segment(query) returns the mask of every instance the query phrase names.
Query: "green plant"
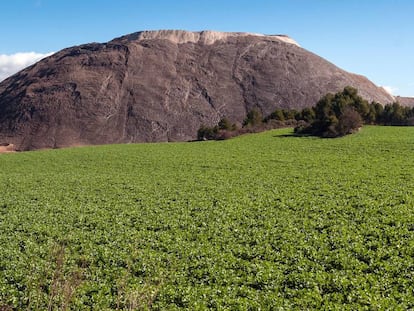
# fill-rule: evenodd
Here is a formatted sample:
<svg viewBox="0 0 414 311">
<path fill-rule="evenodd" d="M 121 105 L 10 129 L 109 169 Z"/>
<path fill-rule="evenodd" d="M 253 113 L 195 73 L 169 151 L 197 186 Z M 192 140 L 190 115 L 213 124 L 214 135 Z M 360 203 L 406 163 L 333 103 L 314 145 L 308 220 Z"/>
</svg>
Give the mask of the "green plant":
<svg viewBox="0 0 414 311">
<path fill-rule="evenodd" d="M 414 205 L 413 128 L 367 126 L 354 135 L 328 140 L 315 137 L 295 137 L 291 128 L 241 136 L 227 141 L 159 144 L 132 144 L 4 154 L 0 158 L 0 206 L 0 307 L 7 310 L 91 310 L 174 310 L 179 309 L 284 310 L 406 310 L 414 307 L 413 289 L 414 217 L 411 209 Z"/>
</svg>

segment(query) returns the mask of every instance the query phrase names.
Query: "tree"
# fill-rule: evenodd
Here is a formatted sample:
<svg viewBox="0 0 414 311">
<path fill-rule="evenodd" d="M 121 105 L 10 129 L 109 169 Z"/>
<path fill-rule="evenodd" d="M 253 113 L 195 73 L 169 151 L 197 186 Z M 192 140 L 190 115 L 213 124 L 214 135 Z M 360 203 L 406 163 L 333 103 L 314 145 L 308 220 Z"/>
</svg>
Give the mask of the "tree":
<svg viewBox="0 0 414 311">
<path fill-rule="evenodd" d="M 381 118 L 384 125 L 403 125 L 407 119 L 404 107 L 400 106 L 398 102 L 393 102 L 395 103 L 385 105 Z"/>
<path fill-rule="evenodd" d="M 381 121 L 380 120 L 381 116 L 383 112 L 383 106 L 379 103 L 375 102 L 371 102 L 371 104 L 369 104 L 369 111 L 365 119 L 364 118 L 365 123 L 372 124 L 376 124 Z"/>
<path fill-rule="evenodd" d="M 243 123 L 243 126 L 246 127 L 252 127 L 256 126 L 261 125 L 263 121 L 263 117 L 261 112 L 257 109 L 253 108 L 255 109 L 250 110 L 247 115 Z"/>
<path fill-rule="evenodd" d="M 216 139 L 218 134 L 219 130 L 218 126 L 210 127 L 209 127 L 202 125 L 199 129 L 197 133 L 197 139 L 200 140 L 211 140 Z"/>
<path fill-rule="evenodd" d="M 344 109 L 344 111 L 339 118 L 336 128 L 336 131 L 337 135 L 342 136 L 349 134 L 351 134 L 358 130 L 362 125 L 362 118 L 358 111 L 354 110 L 356 109 L 351 106 L 349 106 Z"/>
<path fill-rule="evenodd" d="M 223 118 L 219 121 L 218 126 L 220 130 L 232 130 L 233 126 L 230 121 L 226 118 L 225 117 Z"/>
<path fill-rule="evenodd" d="M 282 112 L 285 120 L 294 120 L 296 115 L 297 115 L 298 112 L 294 109 L 282 109 Z"/>
<path fill-rule="evenodd" d="M 315 135 L 326 137 L 335 137 L 349 134 L 357 130 L 362 124 L 362 118 L 368 118 L 369 112 L 370 111 L 368 102 L 363 99 L 358 94 L 356 89 L 351 87 L 345 87 L 343 91 L 335 94 L 328 93 L 319 100 L 314 109 L 314 119 L 311 124 L 309 129 L 305 129 L 305 132 L 309 132 Z"/>
<path fill-rule="evenodd" d="M 301 111 L 300 115 L 300 119 L 306 121 L 304 122 L 312 123 L 315 119 L 315 110 L 312 108 L 305 108 Z"/>
<path fill-rule="evenodd" d="M 266 121 L 273 120 L 283 121 L 285 120 L 285 116 L 283 110 L 279 108 L 276 108 L 266 119 Z"/>
</svg>

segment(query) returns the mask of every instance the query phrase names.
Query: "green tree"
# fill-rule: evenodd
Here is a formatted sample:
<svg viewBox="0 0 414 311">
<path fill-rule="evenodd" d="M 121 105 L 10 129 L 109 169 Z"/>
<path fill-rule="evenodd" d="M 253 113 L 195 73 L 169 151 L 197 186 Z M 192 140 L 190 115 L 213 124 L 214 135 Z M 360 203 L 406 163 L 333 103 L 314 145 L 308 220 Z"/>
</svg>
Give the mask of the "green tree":
<svg viewBox="0 0 414 311">
<path fill-rule="evenodd" d="M 263 117 L 261 112 L 257 109 L 254 108 L 248 112 L 243 124 L 244 127 L 252 127 L 260 125 L 263 121 Z"/>
<path fill-rule="evenodd" d="M 364 121 L 369 124 L 375 124 L 379 123 L 383 112 L 383 106 L 379 103 L 375 102 L 371 102 L 373 103 L 369 104 L 369 111 Z"/>
<path fill-rule="evenodd" d="M 294 120 L 296 115 L 298 112 L 296 110 L 292 109 L 282 109 L 282 112 L 285 120 Z"/>
<path fill-rule="evenodd" d="M 233 126 L 229 120 L 230 119 L 228 119 L 224 117 L 225 118 L 223 118 L 219 121 L 218 126 L 220 130 L 232 130 Z"/>
<path fill-rule="evenodd" d="M 316 105 L 314 109 L 315 116 L 312 122 L 310 131 L 314 134 L 326 137 L 333 137 L 345 135 L 351 133 L 359 128 L 362 124 L 362 119 L 368 117 L 370 111 L 368 102 L 363 99 L 358 94 L 356 89 L 348 86 L 341 92 L 334 94 L 329 93 L 321 98 Z"/>
<path fill-rule="evenodd" d="M 275 120 L 283 121 L 285 120 L 285 116 L 282 109 L 278 108 L 277 108 L 265 119 L 270 120 L 270 119 Z"/>
<path fill-rule="evenodd" d="M 404 107 L 403 107 L 397 102 L 393 102 L 395 103 L 385 105 L 384 110 L 382 114 L 382 120 L 383 124 L 388 125 L 403 125 L 407 119 Z"/>
<path fill-rule="evenodd" d="M 299 119 L 300 118 L 302 120 L 307 121 L 305 122 L 312 123 L 315 119 L 315 111 L 312 107 L 310 108 L 305 108 L 301 111 Z"/>
<path fill-rule="evenodd" d="M 336 127 L 336 134 L 340 136 L 345 136 L 343 135 L 351 134 L 358 130 L 362 125 L 363 124 L 361 115 L 360 115 L 358 111 L 356 111 L 354 107 L 350 106 L 349 106 L 344 109 L 344 111 L 339 118 Z"/>
<path fill-rule="evenodd" d="M 197 133 L 197 139 L 200 140 L 212 140 L 216 139 L 219 132 L 219 130 L 218 126 L 210 127 L 209 127 L 202 125 L 199 129 Z"/>
</svg>

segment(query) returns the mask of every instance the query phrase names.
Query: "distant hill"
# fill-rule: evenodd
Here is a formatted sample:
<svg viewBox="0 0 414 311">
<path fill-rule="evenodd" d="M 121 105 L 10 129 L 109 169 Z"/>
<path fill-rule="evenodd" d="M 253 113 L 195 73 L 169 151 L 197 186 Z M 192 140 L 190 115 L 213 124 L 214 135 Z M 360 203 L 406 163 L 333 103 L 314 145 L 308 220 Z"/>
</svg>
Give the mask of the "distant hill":
<svg viewBox="0 0 414 311">
<path fill-rule="evenodd" d="M 184 141 L 194 139 L 201 124 L 212 125 L 225 116 L 233 122 L 241 122 L 251 108 L 259 108 L 265 116 L 277 108 L 301 108 L 312 106 L 327 92 L 336 92 L 348 85 L 356 87 L 362 97 L 385 104 L 395 99 L 384 90 L 376 86 L 365 77 L 347 72 L 318 56 L 302 48 L 290 37 L 279 35 L 263 35 L 244 33 L 226 33 L 209 31 L 195 32 L 165 30 L 139 32 L 124 36 L 103 44 L 93 43 L 65 49 L 21 71 L 0 84 L 0 143 L 14 144 L 16 148 L 22 150 L 96 144 L 165 141 Z"/>
<path fill-rule="evenodd" d="M 396 99 L 395 100 L 401 104 L 401 105 L 405 106 L 414 107 L 414 97 L 402 97 L 398 96 L 394 98 Z"/>
</svg>

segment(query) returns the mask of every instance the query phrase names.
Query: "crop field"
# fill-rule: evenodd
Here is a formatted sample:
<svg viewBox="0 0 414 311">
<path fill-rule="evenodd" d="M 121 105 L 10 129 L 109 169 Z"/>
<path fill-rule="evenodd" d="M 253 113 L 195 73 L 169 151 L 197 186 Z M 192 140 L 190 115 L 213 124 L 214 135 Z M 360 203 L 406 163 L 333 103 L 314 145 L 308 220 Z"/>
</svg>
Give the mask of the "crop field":
<svg viewBox="0 0 414 311">
<path fill-rule="evenodd" d="M 0 310 L 215 310 L 403 310 L 414 308 L 414 127 L 364 127 L 359 133 L 338 139 L 290 136 L 291 128 L 243 136 L 226 141 L 98 146 L 0 155 Z"/>
</svg>

